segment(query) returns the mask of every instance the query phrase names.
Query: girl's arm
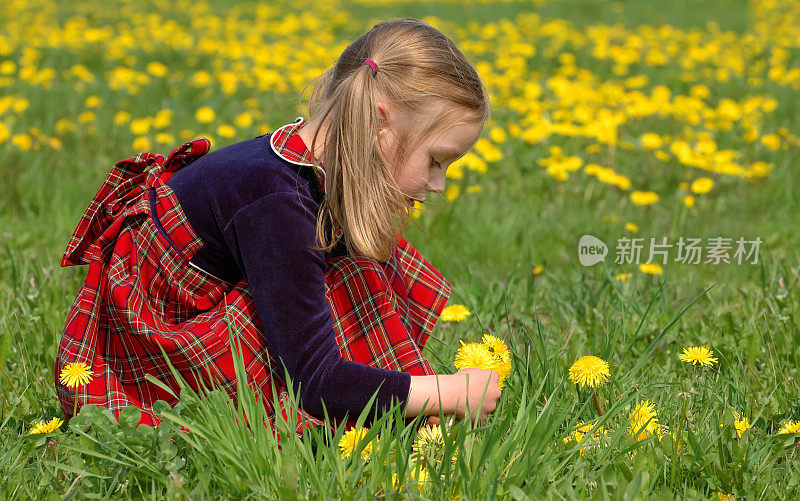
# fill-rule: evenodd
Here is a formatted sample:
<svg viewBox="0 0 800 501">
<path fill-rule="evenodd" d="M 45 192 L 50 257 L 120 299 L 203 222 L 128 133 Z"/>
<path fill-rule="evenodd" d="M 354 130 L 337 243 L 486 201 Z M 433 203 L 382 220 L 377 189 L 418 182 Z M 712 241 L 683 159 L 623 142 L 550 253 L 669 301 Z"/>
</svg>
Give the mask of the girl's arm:
<svg viewBox="0 0 800 501">
<path fill-rule="evenodd" d="M 426 376 L 411 376 L 411 380 L 409 394 L 405 411 L 405 417 L 412 417 L 420 415 L 438 415 L 440 406 L 445 414 L 453 413 L 453 403 L 447 400 L 452 400 L 449 396 L 451 392 L 450 388 L 452 385 L 452 375 L 443 375 L 435 374 Z"/>
<path fill-rule="evenodd" d="M 314 250 L 317 204 L 307 191 L 291 188 L 291 191 L 281 191 L 264 195 L 237 211 L 223 230 L 231 250 L 247 281 L 267 343 L 275 363 L 274 369 L 282 376 L 286 367 L 302 409 L 319 419 L 324 415 L 323 403 L 330 417 L 358 416 L 376 390 L 377 396 L 365 422 L 370 423 L 376 409 L 381 415 L 394 397 L 399 399 L 408 394 L 411 374 L 357 363 L 340 356 L 340 348 L 336 343 L 332 307 L 326 299 L 325 258 L 323 251 Z"/>
</svg>

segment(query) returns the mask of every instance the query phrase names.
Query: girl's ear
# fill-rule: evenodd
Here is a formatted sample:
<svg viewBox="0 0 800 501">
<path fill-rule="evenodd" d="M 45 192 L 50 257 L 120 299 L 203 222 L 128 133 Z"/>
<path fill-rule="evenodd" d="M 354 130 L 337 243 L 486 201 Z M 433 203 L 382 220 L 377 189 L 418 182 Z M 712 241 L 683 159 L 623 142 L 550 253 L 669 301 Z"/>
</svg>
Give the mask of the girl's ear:
<svg viewBox="0 0 800 501">
<path fill-rule="evenodd" d="M 377 101 L 376 104 L 381 116 L 376 139 L 376 143 L 386 159 L 390 163 L 394 161 L 397 145 L 397 139 L 392 128 L 393 124 L 394 115 L 388 104 L 384 101 Z"/>
<path fill-rule="evenodd" d="M 377 101 L 376 104 L 380 114 L 380 122 L 378 126 L 377 139 L 379 144 L 380 144 L 384 147 L 389 141 L 389 137 L 392 131 L 389 127 L 390 119 L 392 115 L 387 103 L 383 101 Z"/>
<path fill-rule="evenodd" d="M 380 120 L 381 124 L 379 127 L 379 133 L 384 129 L 389 127 L 389 125 L 392 121 L 393 117 L 392 111 L 390 109 L 389 104 L 383 101 L 377 101 L 376 104 L 380 114 Z"/>
</svg>

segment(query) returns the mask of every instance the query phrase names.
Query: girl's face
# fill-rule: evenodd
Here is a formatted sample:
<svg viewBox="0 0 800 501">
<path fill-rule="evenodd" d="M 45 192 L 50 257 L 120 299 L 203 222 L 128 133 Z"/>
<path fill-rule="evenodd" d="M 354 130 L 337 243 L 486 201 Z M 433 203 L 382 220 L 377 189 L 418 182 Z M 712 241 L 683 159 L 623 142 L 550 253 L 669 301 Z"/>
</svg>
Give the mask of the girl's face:
<svg viewBox="0 0 800 501">
<path fill-rule="evenodd" d="M 409 206 L 413 207 L 415 200 L 421 203 L 425 202 L 428 192 L 443 193 L 446 183 L 446 170 L 452 163 L 469 151 L 479 138 L 482 131 L 482 124 L 476 120 L 470 120 L 443 130 L 436 130 L 422 141 L 416 149 L 409 152 L 405 162 L 395 170 L 394 177 L 402 191 L 406 195 Z M 390 128 L 396 126 L 426 129 L 431 123 L 422 123 L 418 121 L 411 123 L 397 123 L 401 118 L 388 113 L 389 127 L 379 130 L 378 140 L 383 152 L 389 159 L 396 151 L 397 137 Z M 428 116 L 439 117 L 447 103 L 441 103 L 436 109 L 432 109 Z M 388 106 L 379 101 L 378 106 L 383 115 Z"/>
</svg>

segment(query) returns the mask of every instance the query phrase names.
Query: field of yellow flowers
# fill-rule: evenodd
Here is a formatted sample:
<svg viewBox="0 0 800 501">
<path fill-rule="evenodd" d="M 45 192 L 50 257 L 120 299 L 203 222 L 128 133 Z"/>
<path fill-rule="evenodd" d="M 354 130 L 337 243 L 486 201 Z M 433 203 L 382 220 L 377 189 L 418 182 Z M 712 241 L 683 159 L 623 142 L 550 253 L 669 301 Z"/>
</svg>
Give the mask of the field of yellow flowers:
<svg viewBox="0 0 800 501">
<path fill-rule="evenodd" d="M 3 0 L 0 4 L 0 458 L 0 498 L 9 499 L 80 497 L 213 497 L 507 499 L 797 499 L 800 495 L 800 251 L 800 187 L 795 170 L 800 144 L 800 5 L 796 0 L 524 0 L 361 0 L 244 2 Z M 350 41 L 377 22 L 394 17 L 417 17 L 448 33 L 475 64 L 492 94 L 492 121 L 474 149 L 448 170 L 448 190 L 419 209 L 406 238 L 454 284 L 452 296 L 424 351 L 439 373 L 480 365 L 500 372 L 503 397 L 485 425 L 444 418 L 438 427 L 403 426 L 398 410 L 366 428 L 280 440 L 258 425 L 249 429 L 223 391 L 200 397 L 185 390 L 177 408 L 161 407 L 166 421 L 158 427 L 138 426 L 137 410 L 127 408 L 118 421 L 106 410 L 87 406 L 71 423 L 64 422 L 53 385 L 54 356 L 68 310 L 86 269 L 59 269 L 60 257 L 80 215 L 114 163 L 144 150 L 165 154 L 188 139 L 207 136 L 215 149 L 270 131 L 302 114 L 300 91 L 333 62 Z M 242 409 L 250 423 L 266 418 L 254 396 L 241 391 Z M 79 386 L 92 375 L 72 366 L 62 380 Z M 607 251 L 589 265 L 581 258 L 604 245 Z"/>
</svg>

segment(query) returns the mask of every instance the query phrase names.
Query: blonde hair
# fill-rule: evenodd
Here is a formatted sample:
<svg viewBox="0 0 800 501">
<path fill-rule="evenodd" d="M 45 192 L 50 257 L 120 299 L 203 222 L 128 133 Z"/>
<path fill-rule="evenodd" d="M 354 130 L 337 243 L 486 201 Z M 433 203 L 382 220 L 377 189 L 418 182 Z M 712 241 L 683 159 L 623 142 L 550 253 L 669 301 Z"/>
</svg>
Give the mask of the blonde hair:
<svg viewBox="0 0 800 501">
<path fill-rule="evenodd" d="M 427 135 L 472 119 L 484 126 L 490 115 L 490 104 L 487 90 L 474 67 L 448 37 L 427 23 L 413 18 L 382 21 L 352 42 L 343 52 L 333 66 L 306 86 L 300 98 L 312 86 L 308 115 L 311 121 L 318 121 L 310 148 L 313 152 L 322 124 L 328 119 L 327 135 L 320 161 L 325 167 L 325 197 L 317 218 L 317 239 L 322 245 L 319 250 L 331 250 L 337 242 L 334 229 L 344 234 L 349 253 L 359 253 L 383 262 L 387 260 L 407 222 L 406 199 L 392 174 Z M 398 142 L 394 158 L 386 158 L 376 143 L 377 131 L 385 124 L 375 103 L 379 96 L 383 96 L 402 117 L 420 117 L 437 101 L 444 100 L 452 105 L 425 130 L 394 130 Z M 373 60 L 379 67 L 374 76 L 370 66 L 362 64 L 366 58 Z"/>
</svg>

